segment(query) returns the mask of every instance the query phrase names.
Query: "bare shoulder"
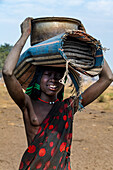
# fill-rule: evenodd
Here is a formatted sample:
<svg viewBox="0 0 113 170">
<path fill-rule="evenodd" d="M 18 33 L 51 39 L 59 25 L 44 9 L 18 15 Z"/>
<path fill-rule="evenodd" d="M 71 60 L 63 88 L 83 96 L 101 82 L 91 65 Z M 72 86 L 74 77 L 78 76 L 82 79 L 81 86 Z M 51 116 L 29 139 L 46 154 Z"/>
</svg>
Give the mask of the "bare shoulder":
<svg viewBox="0 0 113 170">
<path fill-rule="evenodd" d="M 22 112 L 23 112 L 23 114 L 25 121 L 31 121 L 29 122 L 33 125 L 38 125 L 39 123 L 36 115 L 34 109 L 32 101 L 30 97 L 26 94 L 25 95 L 25 100 L 26 102 L 25 107 Z"/>
</svg>

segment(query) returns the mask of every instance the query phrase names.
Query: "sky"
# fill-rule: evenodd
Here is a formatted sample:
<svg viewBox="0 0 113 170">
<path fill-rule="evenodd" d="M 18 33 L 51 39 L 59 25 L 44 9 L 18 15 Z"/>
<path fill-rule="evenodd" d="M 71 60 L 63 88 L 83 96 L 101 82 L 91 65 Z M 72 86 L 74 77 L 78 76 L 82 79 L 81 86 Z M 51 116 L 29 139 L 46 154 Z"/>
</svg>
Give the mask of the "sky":
<svg viewBox="0 0 113 170">
<path fill-rule="evenodd" d="M 86 29 L 87 33 L 91 35 L 100 41 L 103 47 L 105 47 L 110 50 L 108 50 L 104 52 L 104 56 L 113 72 L 113 44 L 112 46 L 113 40 L 113 0 L 14 0 L 0 0 L 0 45 L 5 43 L 9 43 L 10 45 L 14 45 L 19 38 L 21 34 L 20 27 L 20 25 L 26 17 L 40 18 L 41 17 L 69 17 L 73 18 L 78 19 L 82 22 Z M 29 38 L 23 50 L 24 52 L 30 45 L 30 38 Z"/>
</svg>

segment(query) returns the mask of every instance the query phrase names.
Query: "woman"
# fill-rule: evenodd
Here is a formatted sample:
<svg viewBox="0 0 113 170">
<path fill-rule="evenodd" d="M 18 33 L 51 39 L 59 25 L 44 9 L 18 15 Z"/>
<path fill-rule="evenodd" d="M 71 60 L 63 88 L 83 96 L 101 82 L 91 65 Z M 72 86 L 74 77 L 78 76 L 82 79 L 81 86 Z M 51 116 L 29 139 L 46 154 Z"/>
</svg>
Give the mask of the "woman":
<svg viewBox="0 0 113 170">
<path fill-rule="evenodd" d="M 35 97 L 35 89 L 32 95 L 29 95 L 26 90 L 26 93 L 24 93 L 21 86 L 14 75 L 14 70 L 20 55 L 21 51 L 25 44 L 31 32 L 31 18 L 27 18 L 21 25 L 21 30 L 22 34 L 20 38 L 15 45 L 7 57 L 3 69 L 3 75 L 5 83 L 9 93 L 12 98 L 22 111 L 23 115 L 26 132 L 28 144 L 28 148 L 25 152 L 22 159 L 19 169 L 27 169 L 31 170 L 36 169 L 45 169 L 43 170 L 50 169 L 48 170 L 56 169 L 58 170 L 63 169 L 68 170 L 66 169 L 71 169 L 70 162 L 70 150 L 72 138 L 72 132 L 73 114 L 77 111 L 79 100 L 77 97 L 70 97 L 62 101 L 58 101 L 61 99 L 61 92 L 64 86 L 58 81 L 62 78 L 64 70 L 59 72 L 58 69 L 47 67 L 41 67 L 41 69 L 37 69 L 33 80 L 28 88 L 35 84 L 38 81 L 39 84 L 38 89 L 40 93 Z M 86 89 L 82 95 L 82 99 L 81 103 L 84 107 L 93 101 L 110 85 L 113 80 L 113 76 L 111 71 L 106 61 L 104 60 L 103 68 L 99 76 L 99 80 L 92 85 L 87 89 Z"/>
</svg>

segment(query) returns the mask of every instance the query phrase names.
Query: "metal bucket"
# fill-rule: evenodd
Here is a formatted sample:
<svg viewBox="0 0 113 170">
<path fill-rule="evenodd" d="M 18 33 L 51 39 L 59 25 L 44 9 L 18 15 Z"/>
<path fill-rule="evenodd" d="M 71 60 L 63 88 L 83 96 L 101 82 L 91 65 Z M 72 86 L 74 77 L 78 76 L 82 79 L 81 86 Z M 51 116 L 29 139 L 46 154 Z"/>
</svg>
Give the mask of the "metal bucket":
<svg viewBox="0 0 113 170">
<path fill-rule="evenodd" d="M 61 17 L 46 17 L 44 18 L 37 18 L 32 20 L 32 24 L 31 37 L 31 45 L 32 45 L 36 44 L 53 37 L 70 29 L 71 30 L 79 30 L 77 29 L 82 30 L 86 31 L 85 30 L 85 29 L 80 20 L 75 19 L 71 18 Z"/>
</svg>

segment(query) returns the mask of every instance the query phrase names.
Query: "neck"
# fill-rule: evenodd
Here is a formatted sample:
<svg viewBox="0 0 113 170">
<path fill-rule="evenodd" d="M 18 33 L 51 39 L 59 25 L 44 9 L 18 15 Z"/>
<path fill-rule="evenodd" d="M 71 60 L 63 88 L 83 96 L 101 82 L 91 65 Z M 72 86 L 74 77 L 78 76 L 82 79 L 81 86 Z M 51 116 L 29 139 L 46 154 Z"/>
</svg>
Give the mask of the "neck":
<svg viewBox="0 0 113 170">
<path fill-rule="evenodd" d="M 58 101 L 60 100 L 56 99 L 51 101 L 47 101 L 40 98 L 37 99 L 44 103 L 51 104 L 53 104 L 57 102 Z"/>
<path fill-rule="evenodd" d="M 45 101 L 49 102 L 57 100 L 57 95 L 44 95 L 46 94 L 42 92 L 39 98 Z"/>
</svg>

